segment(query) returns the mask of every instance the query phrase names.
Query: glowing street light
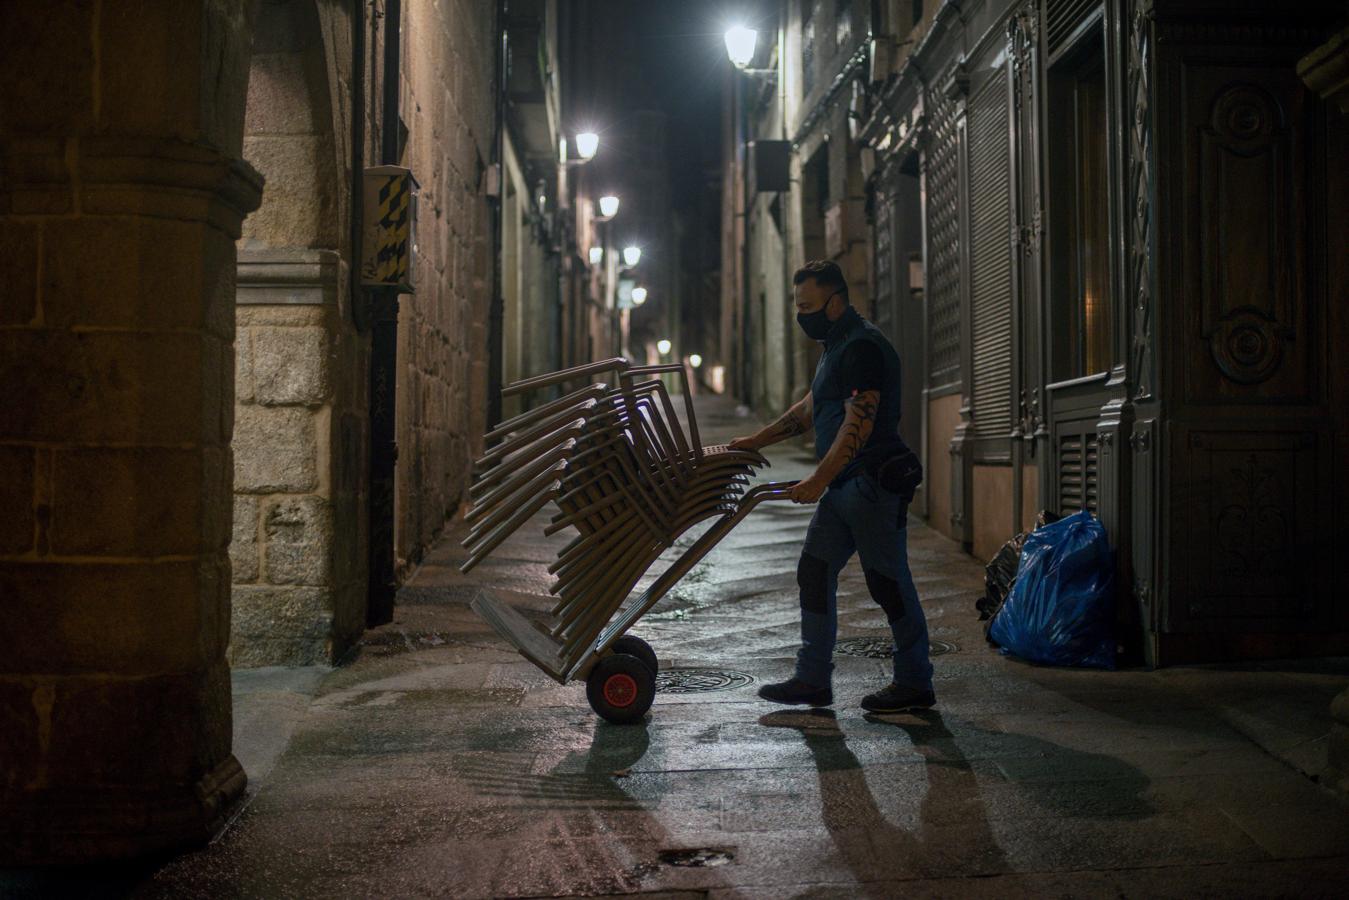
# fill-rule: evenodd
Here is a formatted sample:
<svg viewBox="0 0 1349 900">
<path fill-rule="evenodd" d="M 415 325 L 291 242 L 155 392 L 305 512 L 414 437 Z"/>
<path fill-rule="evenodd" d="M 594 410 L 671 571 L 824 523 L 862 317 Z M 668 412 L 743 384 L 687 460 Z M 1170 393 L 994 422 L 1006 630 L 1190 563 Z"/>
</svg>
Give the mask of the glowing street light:
<svg viewBox="0 0 1349 900">
<path fill-rule="evenodd" d="M 625 265 L 630 267 L 638 265 L 642 252 L 640 247 L 636 246 L 629 246 L 624 248 L 622 252 Z"/>
<path fill-rule="evenodd" d="M 700 367 L 703 361 L 701 355 L 695 353 L 690 355 L 689 360 L 690 366 L 696 369 Z"/>
<path fill-rule="evenodd" d="M 657 351 L 663 356 L 669 353 L 672 348 L 672 344 L 670 340 L 666 339 L 660 339 L 657 343 Z"/>
<path fill-rule="evenodd" d="M 575 140 L 578 153 L 583 160 L 588 160 L 594 157 L 598 149 L 599 137 L 597 133 L 591 132 L 581 132 L 576 135 Z"/>
<path fill-rule="evenodd" d="M 738 68 L 744 69 L 753 58 L 757 39 L 757 31 L 742 25 L 737 25 L 725 32 L 725 41 L 727 52 L 731 62 Z"/>
<path fill-rule="evenodd" d="M 590 265 L 597 266 L 602 263 L 604 254 L 603 248 L 599 246 L 589 248 L 588 255 Z"/>
<path fill-rule="evenodd" d="M 604 218 L 611 218 L 616 215 L 619 208 L 620 202 L 619 197 L 612 195 L 606 195 L 599 198 L 599 206 L 601 214 Z"/>
<path fill-rule="evenodd" d="M 632 301 L 635 306 L 640 306 L 647 300 L 647 289 L 641 286 L 633 288 L 631 293 Z"/>
</svg>

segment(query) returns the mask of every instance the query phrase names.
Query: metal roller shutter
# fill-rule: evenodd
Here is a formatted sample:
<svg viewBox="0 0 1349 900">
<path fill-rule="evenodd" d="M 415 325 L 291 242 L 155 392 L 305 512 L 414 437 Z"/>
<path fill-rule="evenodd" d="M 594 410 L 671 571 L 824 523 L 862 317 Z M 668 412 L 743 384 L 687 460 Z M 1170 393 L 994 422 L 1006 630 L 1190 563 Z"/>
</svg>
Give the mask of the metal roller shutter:
<svg viewBox="0 0 1349 900">
<path fill-rule="evenodd" d="M 1006 68 L 997 68 L 970 100 L 970 237 L 973 355 L 972 386 L 973 423 L 980 438 L 1008 438 L 1012 423 L 1011 370 L 1011 310 L 1012 286 L 1009 123 Z"/>
<path fill-rule="evenodd" d="M 1085 19 L 1091 12 L 1100 7 L 1100 0 L 1045 0 L 1045 36 L 1048 53 L 1052 56 L 1063 47 L 1077 25 Z"/>
</svg>

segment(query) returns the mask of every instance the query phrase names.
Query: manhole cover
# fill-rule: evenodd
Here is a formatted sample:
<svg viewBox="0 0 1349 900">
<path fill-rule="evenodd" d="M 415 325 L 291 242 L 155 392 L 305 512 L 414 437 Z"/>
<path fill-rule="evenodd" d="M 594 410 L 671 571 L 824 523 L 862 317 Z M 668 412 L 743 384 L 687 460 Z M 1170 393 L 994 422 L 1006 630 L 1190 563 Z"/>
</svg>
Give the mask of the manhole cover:
<svg viewBox="0 0 1349 900">
<path fill-rule="evenodd" d="M 835 648 L 836 652 L 845 655 L 870 658 L 887 659 L 892 656 L 893 642 L 889 637 L 864 637 L 838 641 Z M 947 641 L 933 640 L 929 642 L 929 656 L 936 656 L 955 651 L 957 646 Z"/>
<path fill-rule="evenodd" d="M 719 848 L 696 848 L 692 849 L 664 850 L 659 853 L 660 862 L 665 865 L 683 867 L 714 867 L 729 864 L 734 858 L 734 853 L 731 849 Z"/>
<path fill-rule="evenodd" d="M 728 670 L 673 668 L 658 672 L 656 680 L 656 692 L 683 694 L 722 691 L 743 687 L 753 683 L 754 679 L 749 674 Z"/>
</svg>

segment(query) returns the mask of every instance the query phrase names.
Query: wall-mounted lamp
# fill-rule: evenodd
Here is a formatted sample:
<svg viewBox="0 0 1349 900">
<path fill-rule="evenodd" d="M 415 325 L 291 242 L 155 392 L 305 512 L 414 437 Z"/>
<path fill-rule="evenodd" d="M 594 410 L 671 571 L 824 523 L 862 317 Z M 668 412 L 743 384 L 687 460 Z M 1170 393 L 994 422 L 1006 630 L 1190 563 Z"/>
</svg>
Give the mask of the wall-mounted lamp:
<svg viewBox="0 0 1349 900">
<path fill-rule="evenodd" d="M 726 31 L 724 38 L 728 58 L 737 69 L 749 75 L 760 77 L 772 82 L 776 81 L 777 74 L 775 68 L 756 69 L 748 67 L 754 57 L 757 43 L 757 30 L 741 25 L 735 25 Z"/>
<path fill-rule="evenodd" d="M 588 257 L 590 265 L 597 266 L 603 262 L 604 252 L 602 247 L 598 246 L 589 248 Z"/>
<path fill-rule="evenodd" d="M 637 246 L 628 246 L 623 249 L 622 254 L 625 265 L 632 267 L 637 265 L 640 259 L 642 252 L 641 248 Z"/>
<path fill-rule="evenodd" d="M 657 343 L 657 351 L 663 356 L 669 354 L 672 348 L 672 344 L 670 340 L 666 339 L 660 339 Z"/>
<path fill-rule="evenodd" d="M 689 365 L 693 368 L 699 368 L 702 364 L 703 360 L 700 354 L 690 354 L 688 359 Z"/>
<path fill-rule="evenodd" d="M 634 287 L 631 293 L 632 301 L 635 306 L 640 306 L 646 301 L 648 293 L 645 287 Z"/>
<path fill-rule="evenodd" d="M 599 142 L 599 137 L 597 133 L 591 132 L 581 132 L 576 135 L 575 140 L 578 153 L 583 161 L 588 161 L 596 155 Z"/>
<path fill-rule="evenodd" d="M 613 195 L 606 195 L 599 198 L 599 207 L 602 218 L 609 219 L 616 215 L 620 205 L 620 198 Z"/>
<path fill-rule="evenodd" d="M 757 31 L 742 25 L 736 25 L 729 29 L 725 34 L 724 38 L 728 56 L 733 65 L 741 69 L 747 67 L 753 58 L 757 40 Z"/>
</svg>

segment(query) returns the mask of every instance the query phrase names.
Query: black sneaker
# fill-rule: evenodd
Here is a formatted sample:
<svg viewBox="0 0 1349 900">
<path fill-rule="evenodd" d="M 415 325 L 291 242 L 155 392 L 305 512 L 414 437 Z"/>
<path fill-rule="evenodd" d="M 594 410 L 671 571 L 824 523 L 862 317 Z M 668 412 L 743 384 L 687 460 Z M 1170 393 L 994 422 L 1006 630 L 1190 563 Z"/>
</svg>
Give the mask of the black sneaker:
<svg viewBox="0 0 1349 900">
<path fill-rule="evenodd" d="M 831 705 L 833 701 L 832 690 L 828 687 L 820 688 L 809 685 L 795 678 L 784 682 L 767 684 L 760 687 L 758 693 L 761 698 L 777 703 L 788 704 L 806 704 L 814 707 Z"/>
<path fill-rule="evenodd" d="M 875 713 L 892 713 L 920 709 L 928 709 L 935 705 L 934 693 L 930 690 L 918 690 L 902 687 L 892 683 L 881 690 L 863 697 L 861 707 L 865 710 Z"/>
</svg>

